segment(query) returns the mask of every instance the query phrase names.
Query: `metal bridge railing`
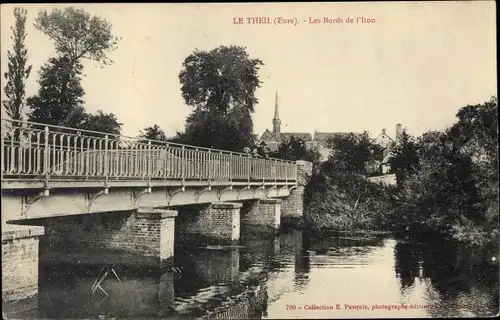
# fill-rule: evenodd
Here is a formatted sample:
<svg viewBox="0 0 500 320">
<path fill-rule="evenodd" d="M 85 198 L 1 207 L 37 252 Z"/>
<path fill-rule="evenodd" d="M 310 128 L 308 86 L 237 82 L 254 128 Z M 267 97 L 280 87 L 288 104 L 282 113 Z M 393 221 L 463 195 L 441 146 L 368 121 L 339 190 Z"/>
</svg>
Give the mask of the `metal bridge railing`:
<svg viewBox="0 0 500 320">
<path fill-rule="evenodd" d="M 292 182 L 297 180 L 297 166 L 295 162 L 278 159 L 267 159 L 253 158 L 247 154 L 129 137 L 43 124 L 2 119 L 2 180 L 59 180 L 63 179 L 76 180 L 165 180 L 172 179 L 185 180 L 286 181 Z"/>
</svg>

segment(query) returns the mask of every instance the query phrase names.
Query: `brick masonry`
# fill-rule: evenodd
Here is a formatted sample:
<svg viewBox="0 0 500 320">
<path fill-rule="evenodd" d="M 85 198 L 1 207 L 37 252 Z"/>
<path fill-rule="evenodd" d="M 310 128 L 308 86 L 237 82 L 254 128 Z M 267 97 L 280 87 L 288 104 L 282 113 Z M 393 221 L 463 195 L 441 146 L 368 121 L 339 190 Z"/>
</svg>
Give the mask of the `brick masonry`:
<svg viewBox="0 0 500 320">
<path fill-rule="evenodd" d="M 313 166 L 312 162 L 305 161 L 301 160 L 297 160 L 299 161 L 296 161 L 297 165 L 297 184 L 303 186 L 307 185 L 308 182 L 312 174 Z"/>
<path fill-rule="evenodd" d="M 238 242 L 240 238 L 240 209 L 243 205 L 239 203 L 212 203 L 214 204 L 197 207 L 184 207 L 180 209 L 182 213 L 180 214 L 182 219 L 179 224 L 178 229 L 182 234 L 193 235 L 200 235 L 208 241 L 211 239 L 225 242 Z"/>
<path fill-rule="evenodd" d="M 125 258 L 139 258 L 133 261 L 149 263 L 164 262 L 172 258 L 174 254 L 174 237 L 175 219 L 178 211 L 147 208 L 140 208 L 136 211 L 105 213 L 99 213 L 88 215 L 70 216 L 46 219 L 43 223 L 46 230 L 46 236 L 43 240 L 48 242 L 49 246 L 64 251 L 80 250 L 85 253 L 95 252 L 101 254 L 114 253 Z"/>
<path fill-rule="evenodd" d="M 287 198 L 283 199 L 281 210 L 281 216 L 284 218 L 298 218 L 303 216 L 303 200 L 304 190 L 312 174 L 313 166 L 311 162 L 299 160 L 297 163 L 297 187 L 291 190 L 290 194 Z"/>
<path fill-rule="evenodd" d="M 39 254 L 39 238 L 44 232 L 44 228 L 37 226 L 28 226 L 4 225 L 2 232 L 2 297 L 5 302 L 32 298 L 38 294 L 38 276 Z"/>
<path fill-rule="evenodd" d="M 282 200 L 278 199 L 262 199 L 258 200 L 252 201 L 246 204 L 242 212 L 241 223 L 247 225 L 251 225 L 265 228 L 276 231 L 280 229 L 281 211 L 281 206 Z"/>
<path fill-rule="evenodd" d="M 300 185 L 290 191 L 290 194 L 287 198 L 283 199 L 281 211 L 281 216 L 285 218 L 289 217 L 294 218 L 303 217 L 303 208 L 304 204 L 303 200 L 304 192 L 305 187 Z"/>
</svg>

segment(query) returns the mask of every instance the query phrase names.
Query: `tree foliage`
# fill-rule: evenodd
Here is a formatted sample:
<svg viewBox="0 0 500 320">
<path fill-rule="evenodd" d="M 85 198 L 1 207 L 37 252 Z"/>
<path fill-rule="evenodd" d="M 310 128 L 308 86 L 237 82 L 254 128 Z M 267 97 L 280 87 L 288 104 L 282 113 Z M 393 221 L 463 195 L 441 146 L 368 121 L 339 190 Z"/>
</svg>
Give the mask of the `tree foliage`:
<svg viewBox="0 0 500 320">
<path fill-rule="evenodd" d="M 13 34 L 11 38 L 13 41 L 13 51 L 7 50 L 8 64 L 8 71 L 4 75 L 6 82 L 4 89 L 5 94 L 7 99 L 3 100 L 2 103 L 9 118 L 13 120 L 22 120 L 25 112 L 25 83 L 30 74 L 32 66 L 27 64 L 28 56 L 28 51 L 25 45 L 25 40 L 27 35 L 26 30 L 26 17 L 27 13 L 26 9 L 14 8 L 15 26 L 11 28 Z"/>
<path fill-rule="evenodd" d="M 250 59 L 244 48 L 235 46 L 221 46 L 208 52 L 197 50 L 185 59 L 179 77 L 183 97 L 186 103 L 194 108 L 193 112 L 187 117 L 185 132 L 177 136 L 175 140 L 182 143 L 191 144 L 207 147 L 241 152 L 246 147 L 252 147 L 255 143 L 255 138 L 253 134 L 253 124 L 251 116 L 254 109 L 254 104 L 258 102 L 255 96 L 255 90 L 259 87 L 258 70 L 263 63 L 258 59 Z"/>
<path fill-rule="evenodd" d="M 164 131 L 156 124 L 154 125 L 146 128 L 140 131 L 140 133 L 139 137 L 143 139 L 153 140 L 160 141 L 167 141 L 167 137 Z"/>
<path fill-rule="evenodd" d="M 293 161 L 300 160 L 310 161 L 314 164 L 318 164 L 320 159 L 320 154 L 316 149 L 312 149 L 307 147 L 305 141 L 302 139 L 291 136 L 290 139 L 285 139 L 287 140 L 281 142 L 276 151 L 270 153 L 270 157 L 284 159 Z"/>
<path fill-rule="evenodd" d="M 224 113 L 234 108 L 248 109 L 250 112 L 254 112 L 254 104 L 259 103 L 255 95 L 255 91 L 260 85 L 258 74 L 259 67 L 264 63 L 258 59 L 250 59 L 244 47 L 232 46 L 220 46 L 208 52 L 197 50 L 185 59 L 182 66 L 182 70 L 179 75 L 181 86 L 182 95 L 187 105 L 193 106 L 197 109 L 218 113 Z"/>
<path fill-rule="evenodd" d="M 396 174 L 397 183 L 401 185 L 408 176 L 417 172 L 419 164 L 418 153 L 418 147 L 413 137 L 412 137 L 404 130 L 401 135 L 399 144 L 395 148 L 392 152 L 392 156 L 389 160 L 389 164 L 392 172 Z"/>
<path fill-rule="evenodd" d="M 327 146 L 332 150 L 331 155 L 327 160 L 316 167 L 310 180 L 305 189 L 304 200 L 306 222 L 315 229 L 325 228 L 346 230 L 361 229 L 382 229 L 386 227 L 390 211 L 388 192 L 385 188 L 370 182 L 366 179 L 367 173 L 367 163 L 379 159 L 383 152 L 380 146 L 374 143 L 366 132 L 362 134 L 352 133 L 334 136 L 327 141 Z"/>
<path fill-rule="evenodd" d="M 361 133 L 363 134 L 350 133 L 343 135 L 337 135 L 327 140 L 327 145 L 332 151 L 331 155 L 328 160 L 326 166 L 331 166 L 337 168 L 336 170 L 363 175 L 367 174 L 366 165 L 369 161 L 380 159 L 383 153 L 383 149 L 371 140 L 367 132 Z"/>
<path fill-rule="evenodd" d="M 405 178 L 400 189 L 394 197 L 397 214 L 393 218 L 394 227 L 410 229 L 417 233 L 424 231 L 436 232 L 472 245 L 481 246 L 498 240 L 498 131 L 497 126 L 498 108 L 495 96 L 490 101 L 480 105 L 462 107 L 457 114 L 458 121 L 450 128 L 444 132 L 429 132 L 421 136 L 417 142 L 418 170 L 413 174 Z M 414 160 L 414 148 L 406 148 L 406 155 L 402 148 L 400 157 Z"/>
<path fill-rule="evenodd" d="M 50 58 L 48 62 L 41 69 L 39 82 L 40 87 L 37 95 L 28 98 L 28 105 L 31 110 L 29 117 L 30 121 L 53 125 L 65 125 L 74 126 L 78 125 L 81 119 L 75 120 L 75 113 L 80 115 L 83 104 L 84 91 L 81 85 L 81 75 L 83 66 L 79 63 L 70 66 L 70 59 L 66 56 L 61 56 L 56 58 Z"/>
<path fill-rule="evenodd" d="M 105 65 L 111 62 L 108 55 L 117 47 L 118 39 L 112 35 L 112 25 L 104 19 L 91 15 L 83 10 L 70 7 L 63 9 L 53 9 L 49 14 L 46 10 L 39 12 L 35 22 L 35 27 L 54 41 L 57 57 L 52 58 L 40 69 L 39 89 L 37 95 L 28 98 L 28 104 L 31 110 L 29 117 L 30 121 L 52 125 L 56 125 L 102 132 L 113 134 L 120 134 L 122 125 L 113 113 L 106 114 L 101 110 L 94 114 L 86 112 L 83 98 L 85 93 L 81 83 L 83 75 L 82 59 L 89 59 Z"/>
<path fill-rule="evenodd" d="M 113 113 L 105 113 L 101 110 L 99 110 L 94 114 L 85 114 L 82 123 L 78 127 L 82 129 L 100 132 L 118 135 L 121 133 L 121 128 L 122 124 Z"/>
<path fill-rule="evenodd" d="M 248 110 L 240 108 L 234 108 L 226 114 L 218 113 L 214 113 L 204 110 L 197 110 L 188 116 L 186 123 L 185 132 L 179 135 L 177 142 L 205 147 L 238 152 L 242 152 L 243 148 L 252 146 L 256 143 L 252 132 L 253 124 Z"/>
<path fill-rule="evenodd" d="M 44 10 L 39 12 L 35 22 L 35 27 L 46 35 L 54 42 L 56 51 L 61 55 L 67 56 L 71 65 L 78 62 L 82 59 L 89 59 L 105 65 L 113 62 L 109 58 L 109 54 L 117 48 L 119 38 L 113 36 L 111 24 L 108 21 L 97 16 L 93 16 L 82 9 L 78 9 L 71 7 L 63 9 L 53 9 L 50 13 Z"/>
</svg>

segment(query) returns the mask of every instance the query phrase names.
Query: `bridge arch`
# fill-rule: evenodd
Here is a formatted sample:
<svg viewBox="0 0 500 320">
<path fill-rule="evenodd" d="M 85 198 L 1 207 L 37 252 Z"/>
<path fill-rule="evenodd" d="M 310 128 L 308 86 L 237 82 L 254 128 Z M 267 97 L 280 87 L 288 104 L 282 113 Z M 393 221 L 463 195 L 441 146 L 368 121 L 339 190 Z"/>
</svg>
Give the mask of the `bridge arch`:
<svg viewBox="0 0 500 320">
<path fill-rule="evenodd" d="M 221 202 L 238 200 L 241 191 L 236 190 L 231 186 L 230 186 L 220 191 L 219 200 Z"/>
<path fill-rule="evenodd" d="M 267 198 L 278 197 L 279 195 L 279 188 L 278 190 L 276 186 L 274 186 L 268 190 L 266 196 Z"/>
<path fill-rule="evenodd" d="M 266 198 L 267 194 L 266 188 L 263 186 L 254 190 L 254 198 L 258 198 L 261 199 Z"/>
<path fill-rule="evenodd" d="M 196 203 L 209 203 L 216 202 L 218 199 L 217 191 L 212 189 L 212 187 L 208 187 L 199 191 L 196 198 Z"/>
</svg>

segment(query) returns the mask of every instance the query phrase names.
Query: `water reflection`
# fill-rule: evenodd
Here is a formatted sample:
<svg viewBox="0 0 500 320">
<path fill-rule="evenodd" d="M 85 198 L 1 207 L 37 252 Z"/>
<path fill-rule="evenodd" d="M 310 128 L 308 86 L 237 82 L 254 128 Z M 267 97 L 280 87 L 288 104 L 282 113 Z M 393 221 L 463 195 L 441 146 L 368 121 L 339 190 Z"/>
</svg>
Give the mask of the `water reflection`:
<svg viewBox="0 0 500 320">
<path fill-rule="evenodd" d="M 72 265 L 67 263 L 57 265 L 40 262 L 39 307 L 34 317 L 61 318 L 82 318 L 102 315 L 126 317 L 205 317 L 218 319 L 241 318 L 369 318 L 391 317 L 488 316 L 498 312 L 498 265 L 475 263 L 456 258 L 468 256 L 452 247 L 428 243 L 421 244 L 409 243 L 382 236 L 334 234 L 313 235 L 290 229 L 278 235 L 242 231 L 241 248 L 222 250 L 196 248 L 175 251 L 175 272 L 152 268 L 116 265 L 115 269 L 122 283 L 110 276 L 101 284 L 108 296 L 102 293 L 90 294 L 90 289 L 103 264 Z M 411 310 L 372 310 L 373 305 L 415 305 Z M 327 310 L 313 309 L 322 306 L 337 306 L 341 309 Z M 346 305 L 366 305 L 367 309 L 353 309 Z"/>
<path fill-rule="evenodd" d="M 423 303 L 436 305 L 436 307 L 428 310 L 429 315 L 434 317 L 441 316 L 454 317 L 491 316 L 498 312 L 499 295 L 498 290 L 498 265 L 493 265 L 484 261 L 469 259 L 472 255 L 450 244 L 445 248 L 430 241 L 426 243 L 417 244 L 398 242 L 395 247 L 395 269 L 400 282 L 402 295 L 408 296 L 412 294 L 420 296 Z"/>
<path fill-rule="evenodd" d="M 104 315 L 129 317 L 142 316 L 163 316 L 171 313 L 174 301 L 173 272 L 163 272 L 158 269 L 154 269 L 115 265 L 114 268 L 119 276 L 121 282 L 112 276 L 106 277 L 100 284 L 102 290 L 97 290 L 92 294 L 91 289 L 102 269 L 101 265 L 85 265 L 52 265 L 42 266 L 39 287 L 39 311 L 42 316 L 53 318 L 73 318 L 92 317 Z"/>
</svg>

